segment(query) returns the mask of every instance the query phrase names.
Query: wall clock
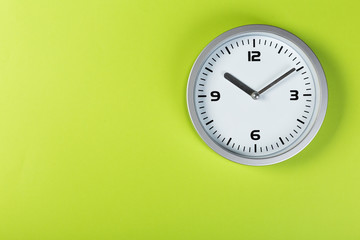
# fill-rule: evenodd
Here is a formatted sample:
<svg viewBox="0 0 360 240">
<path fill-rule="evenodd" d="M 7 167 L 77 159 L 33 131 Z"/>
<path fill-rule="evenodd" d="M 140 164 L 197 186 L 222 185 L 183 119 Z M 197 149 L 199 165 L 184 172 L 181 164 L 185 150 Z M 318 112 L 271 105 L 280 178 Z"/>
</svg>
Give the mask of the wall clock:
<svg viewBox="0 0 360 240">
<path fill-rule="evenodd" d="M 327 107 L 328 93 L 326 80 L 324 72 L 317 58 L 310 48 L 299 38 L 287 31 L 276 27 L 265 25 L 246 25 L 227 31 L 216 38 L 208 44 L 198 57 L 194 64 L 189 77 L 187 91 L 187 100 L 190 116 L 195 128 L 203 140 L 216 152 L 226 158 L 235 162 L 248 165 L 268 165 L 283 161 L 298 153 L 308 145 L 317 133 L 324 119 Z"/>
</svg>

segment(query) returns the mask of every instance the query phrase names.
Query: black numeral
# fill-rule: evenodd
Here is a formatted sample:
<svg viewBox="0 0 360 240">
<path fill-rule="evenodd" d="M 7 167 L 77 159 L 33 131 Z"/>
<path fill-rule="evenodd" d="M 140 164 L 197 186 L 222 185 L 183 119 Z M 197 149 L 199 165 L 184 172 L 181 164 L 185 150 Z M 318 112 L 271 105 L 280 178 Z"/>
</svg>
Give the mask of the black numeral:
<svg viewBox="0 0 360 240">
<path fill-rule="evenodd" d="M 210 93 L 211 97 L 212 97 L 214 98 L 210 100 L 212 101 L 218 101 L 220 98 L 220 93 L 217 91 L 213 91 Z"/>
<path fill-rule="evenodd" d="M 251 139 L 254 140 L 259 140 L 260 138 L 260 133 L 259 135 L 260 131 L 261 130 L 253 130 L 250 135 Z"/>
<path fill-rule="evenodd" d="M 248 51 L 248 61 L 260 61 L 260 57 L 261 53 L 258 51 Z"/>
<path fill-rule="evenodd" d="M 298 100 L 299 99 L 298 94 L 300 93 L 296 90 L 290 90 L 290 95 L 291 93 L 290 100 Z"/>
</svg>

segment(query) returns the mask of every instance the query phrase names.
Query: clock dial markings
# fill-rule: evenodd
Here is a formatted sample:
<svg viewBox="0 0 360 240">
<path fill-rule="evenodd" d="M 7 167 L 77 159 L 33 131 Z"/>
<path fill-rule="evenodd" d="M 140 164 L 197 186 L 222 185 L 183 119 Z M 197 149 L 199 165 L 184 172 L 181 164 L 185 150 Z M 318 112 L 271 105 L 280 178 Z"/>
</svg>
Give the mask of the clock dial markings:
<svg viewBox="0 0 360 240">
<path fill-rule="evenodd" d="M 287 133 L 285 136 L 279 137 L 277 141 L 273 141 L 273 144 L 263 144 L 267 142 L 260 141 L 250 146 L 248 145 L 238 144 L 241 139 L 239 136 L 231 137 L 223 137 L 229 134 L 229 132 L 223 132 L 220 128 L 220 131 L 223 133 L 219 134 L 218 129 L 212 129 L 220 123 L 215 123 L 219 117 L 223 118 L 222 116 L 216 114 L 211 110 L 203 123 L 207 126 L 211 124 L 215 124 L 208 129 L 208 131 L 212 130 L 209 134 L 213 135 L 217 134 L 216 138 L 219 144 L 227 147 L 229 150 L 237 152 L 241 151 L 245 153 L 246 149 L 250 157 L 251 156 L 262 156 L 262 154 L 266 154 L 276 152 L 283 148 L 287 145 L 292 144 L 297 138 L 291 133 Z M 224 55 L 223 58 L 228 58 L 225 56 L 240 56 L 242 51 L 248 52 L 247 48 L 252 47 L 261 50 L 261 46 L 266 46 L 267 42 L 267 39 L 245 38 L 222 45 L 222 49 L 219 49 L 209 57 L 213 62 L 207 62 L 207 66 L 203 66 L 203 70 L 210 73 L 202 72 L 205 77 L 198 80 L 205 81 L 202 85 L 198 84 L 198 92 L 205 92 L 209 93 L 213 91 L 214 87 L 209 91 L 210 86 L 217 86 L 217 84 L 214 85 L 214 81 L 220 81 L 218 77 L 220 62 L 225 60 L 220 59 L 220 55 Z M 234 71 L 234 76 L 233 73 L 225 72 L 222 76 L 231 83 L 239 88 L 246 93 L 251 96 L 255 93 L 261 94 L 294 72 L 299 72 L 305 68 L 303 64 L 295 68 L 295 66 L 300 64 L 301 60 L 296 63 L 292 63 L 292 68 L 259 91 L 257 92 L 235 77 L 238 71 Z M 279 56 L 289 57 L 293 56 L 293 52 L 288 56 L 289 50 L 283 45 L 278 44 L 278 42 L 269 41 L 272 51 Z M 207 101 L 197 101 L 206 105 L 202 106 L 199 106 L 198 109 L 210 107 L 212 109 L 212 103 L 213 96 L 207 98 L 207 94 L 198 94 L 196 97 L 205 99 Z M 221 93 L 221 99 L 220 104 L 224 104 L 228 101 L 229 97 L 228 91 L 223 91 L 221 86 L 217 91 Z M 240 48 L 239 43 L 241 42 L 244 46 L 244 40 L 248 42 L 249 47 L 247 46 Z M 312 93 L 303 93 L 302 97 L 313 97 Z M 298 88 L 298 92 L 306 90 L 311 92 L 313 88 L 301 89 Z M 296 74 L 289 82 L 297 81 L 298 78 Z M 202 111 L 197 114 L 203 115 L 207 114 L 207 111 Z M 246 82 L 254 85 L 251 78 Z M 210 116 L 212 120 L 205 122 L 205 120 Z M 307 82 L 302 85 L 311 85 L 311 82 Z M 299 57 L 294 55 L 295 59 L 288 59 L 294 61 Z M 300 115 L 305 121 L 308 117 Z M 261 52 L 261 56 L 266 57 L 265 53 Z M 308 71 L 304 71 L 301 75 L 305 75 Z M 305 76 L 305 80 L 309 79 L 309 76 Z M 309 111 L 303 112 L 307 114 L 311 114 Z M 311 100 L 312 99 L 303 99 L 302 101 Z M 293 130 L 297 135 L 298 133 L 294 128 Z M 299 125 L 295 125 L 300 129 L 302 129 Z M 260 45 L 256 46 L 256 41 Z M 205 82 L 210 81 L 210 85 Z M 274 90 L 274 92 L 279 92 L 279 90 Z M 299 103 L 301 98 L 299 93 Z M 289 84 L 280 84 L 286 86 Z M 217 57 L 221 61 L 215 59 Z M 248 63 L 252 65 L 252 61 Z M 272 97 L 270 93 L 268 97 Z M 305 105 L 305 107 L 310 106 L 311 105 Z M 220 122 L 224 122 L 220 118 Z M 278 148 L 274 148 L 274 144 Z M 204 87 L 204 90 L 199 88 Z M 215 74 L 213 76 L 209 73 Z M 237 46 L 237 49 L 233 48 Z M 305 124 L 304 120 L 302 124 Z M 284 87 L 278 88 L 283 89 Z M 240 102 L 236 104 L 242 103 Z M 268 135 L 267 139 L 269 139 Z"/>
<path fill-rule="evenodd" d="M 213 121 L 214 120 L 211 120 L 205 124 L 208 125 L 212 123 Z"/>
<path fill-rule="evenodd" d="M 305 122 L 301 121 L 303 120 L 297 119 L 297 121 L 303 124 L 305 124 Z"/>
<path fill-rule="evenodd" d="M 214 71 L 210 69 L 211 68 L 205 67 L 206 70 L 212 73 Z"/>
<path fill-rule="evenodd" d="M 303 66 L 302 66 L 296 70 L 297 72 L 303 69 L 305 67 Z"/>
<path fill-rule="evenodd" d="M 227 46 L 225 48 L 230 56 L 231 53 Z"/>
</svg>

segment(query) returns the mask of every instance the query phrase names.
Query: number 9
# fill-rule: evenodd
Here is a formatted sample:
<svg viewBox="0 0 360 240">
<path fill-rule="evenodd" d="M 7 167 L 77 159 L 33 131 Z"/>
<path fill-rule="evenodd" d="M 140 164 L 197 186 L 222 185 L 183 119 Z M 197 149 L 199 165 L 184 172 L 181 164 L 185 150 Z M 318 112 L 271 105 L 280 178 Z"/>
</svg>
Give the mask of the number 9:
<svg viewBox="0 0 360 240">
<path fill-rule="evenodd" d="M 218 101 L 220 98 L 220 93 L 217 91 L 213 91 L 210 93 L 211 97 L 212 97 L 215 99 L 211 99 L 211 101 Z"/>
</svg>

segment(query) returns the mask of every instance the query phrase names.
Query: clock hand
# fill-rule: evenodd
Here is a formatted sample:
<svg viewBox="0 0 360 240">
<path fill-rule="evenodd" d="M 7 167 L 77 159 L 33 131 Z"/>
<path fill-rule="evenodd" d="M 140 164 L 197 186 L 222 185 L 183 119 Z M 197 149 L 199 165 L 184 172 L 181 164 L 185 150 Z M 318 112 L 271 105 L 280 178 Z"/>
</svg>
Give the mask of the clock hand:
<svg viewBox="0 0 360 240">
<path fill-rule="evenodd" d="M 261 94 L 264 93 L 264 92 L 279 82 L 283 79 L 287 77 L 289 75 L 295 71 L 295 68 L 293 68 L 291 69 L 272 82 L 266 86 L 257 93 Z"/>
<path fill-rule="evenodd" d="M 259 93 L 254 90 L 245 84 L 235 77 L 229 73 L 226 72 L 224 75 L 225 79 L 226 79 L 239 88 L 249 95 L 255 100 L 259 98 Z"/>
</svg>

